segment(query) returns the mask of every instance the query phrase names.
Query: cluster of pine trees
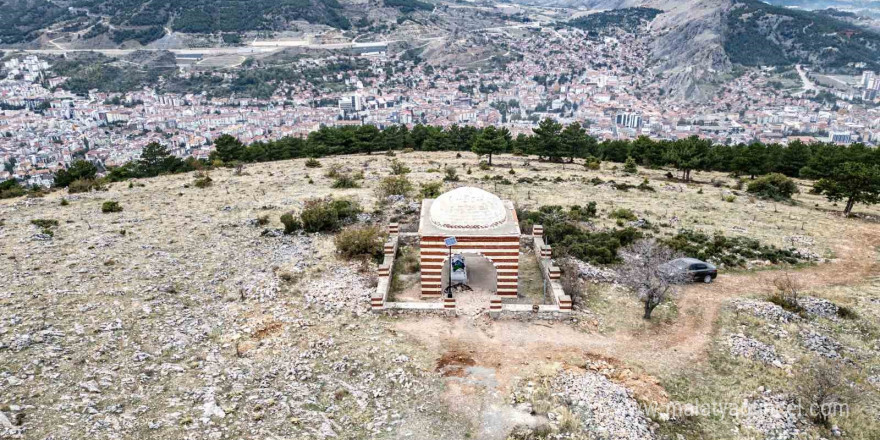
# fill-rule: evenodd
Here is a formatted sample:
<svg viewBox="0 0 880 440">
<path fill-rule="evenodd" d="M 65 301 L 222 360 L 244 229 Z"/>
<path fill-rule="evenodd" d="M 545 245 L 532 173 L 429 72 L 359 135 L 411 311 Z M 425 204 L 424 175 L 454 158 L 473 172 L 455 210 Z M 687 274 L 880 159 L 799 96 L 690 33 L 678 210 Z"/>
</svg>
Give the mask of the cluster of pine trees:
<svg viewBox="0 0 880 440">
<path fill-rule="evenodd" d="M 362 154 L 409 149 L 416 151 L 471 151 L 480 156 L 486 156 L 490 166 L 493 154 L 510 153 L 536 156 L 541 160 L 570 163 L 583 158 L 586 164 L 608 161 L 619 163 L 634 162 L 645 167 L 656 168 L 670 166 L 679 171 L 682 180 L 690 181 L 694 171 L 719 171 L 752 178 L 770 173 L 817 180 L 814 190 L 825 194 L 832 200 L 846 200 L 845 213 L 849 213 L 855 203 L 880 203 L 880 150 L 860 144 L 845 146 L 828 143 L 805 144 L 797 140 L 787 145 L 759 143 L 729 145 L 717 144 L 695 136 L 674 141 L 654 140 L 644 136 L 633 140 L 598 140 L 588 135 L 586 129 L 577 122 L 564 126 L 551 118 L 542 121 L 531 135 L 521 134 L 513 138 L 508 129 L 491 126 L 480 128 L 454 125 L 446 128 L 418 124 L 411 129 L 401 124 L 380 129 L 372 125 L 331 127 L 325 126 L 303 138 L 287 137 L 267 142 L 257 142 L 246 145 L 231 135 L 223 135 L 214 140 L 215 150 L 207 163 L 190 158 L 185 160 L 170 155 L 165 147 L 155 143 L 147 146 L 140 159 L 110 170 L 107 177 L 114 181 L 188 171 L 204 167 L 345 154 Z"/>
</svg>

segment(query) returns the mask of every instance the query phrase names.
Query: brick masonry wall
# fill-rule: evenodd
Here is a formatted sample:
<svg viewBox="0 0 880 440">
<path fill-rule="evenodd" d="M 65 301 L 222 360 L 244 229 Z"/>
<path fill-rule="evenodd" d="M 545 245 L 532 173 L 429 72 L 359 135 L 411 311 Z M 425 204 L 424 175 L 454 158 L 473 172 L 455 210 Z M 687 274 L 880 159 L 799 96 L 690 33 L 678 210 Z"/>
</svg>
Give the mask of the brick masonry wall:
<svg viewBox="0 0 880 440">
<path fill-rule="evenodd" d="M 391 276 L 393 272 L 394 262 L 399 243 L 398 228 L 396 223 L 389 224 L 389 238 L 384 247 L 384 255 L 382 264 L 379 265 L 378 272 L 378 284 L 375 290 L 371 296 L 371 309 L 375 311 L 383 309 L 387 300 L 391 282 Z"/>
<path fill-rule="evenodd" d="M 520 240 L 519 236 L 500 237 L 480 236 L 459 237 L 457 245 L 452 248 L 452 253 L 477 254 L 484 256 L 491 261 L 496 270 L 497 280 L 497 289 L 496 294 L 502 297 L 516 298 L 518 286 L 519 252 Z M 442 273 L 444 264 L 448 264 L 449 249 L 444 244 L 445 236 L 423 236 L 420 241 L 421 293 L 423 297 L 439 297 L 442 293 Z"/>
<path fill-rule="evenodd" d="M 538 255 L 541 271 L 551 291 L 551 295 L 549 295 L 559 309 L 559 313 L 570 313 L 572 308 L 572 302 L 571 297 L 565 294 L 560 283 L 561 272 L 560 269 L 552 264 L 552 247 L 545 244 L 543 236 L 543 228 L 540 224 L 533 227 L 533 233 L 534 239 L 533 244 L 536 255 Z"/>
</svg>

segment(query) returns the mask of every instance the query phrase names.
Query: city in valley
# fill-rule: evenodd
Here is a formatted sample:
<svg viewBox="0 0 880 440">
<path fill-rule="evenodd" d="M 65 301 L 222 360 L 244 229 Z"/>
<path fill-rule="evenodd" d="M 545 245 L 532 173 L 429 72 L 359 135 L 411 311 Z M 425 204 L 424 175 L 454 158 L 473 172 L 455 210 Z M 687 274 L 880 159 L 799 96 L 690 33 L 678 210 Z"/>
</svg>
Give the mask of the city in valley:
<svg viewBox="0 0 880 440">
<path fill-rule="evenodd" d="M 93 68 L 125 72 L 157 69 L 171 77 L 118 93 L 84 87 L 86 73 L 68 66 L 84 52 L 43 51 L 39 54 L 9 52 L 3 62 L 0 86 L 0 157 L 6 165 L 0 178 L 16 178 L 28 184 L 51 186 L 51 174 L 81 156 L 105 169 L 139 158 L 144 145 L 158 141 L 180 157 L 208 158 L 216 137 L 228 133 L 247 143 L 290 137 L 305 137 L 322 126 L 371 125 L 381 128 L 396 125 L 507 127 L 512 135 L 530 134 L 540 120 L 550 117 L 564 124 L 578 122 L 597 140 L 634 139 L 640 136 L 672 140 L 695 136 L 725 144 L 760 142 L 786 144 L 792 141 L 877 144 L 880 140 L 880 76 L 868 69 L 848 77 L 817 75 L 801 66 L 743 68 L 717 80 L 710 98 L 694 99 L 664 82 L 653 69 L 646 35 L 615 28 L 592 34 L 580 29 L 539 25 L 517 25 L 415 40 L 422 48 L 396 51 L 387 43 L 318 45 L 289 54 L 282 44 L 253 46 L 251 56 L 233 56 L 232 67 L 203 67 L 198 60 L 210 60 L 213 55 L 192 50 L 161 56 L 149 52 L 142 64 L 124 58 L 81 61 L 98 64 Z M 170 83 L 193 83 L 188 93 L 169 93 Z M 259 89 L 234 86 L 251 81 L 261 81 Z M 274 74 L 282 68 L 285 75 L 259 75 L 264 70 Z M 63 75 L 74 69 L 76 78 Z"/>
</svg>

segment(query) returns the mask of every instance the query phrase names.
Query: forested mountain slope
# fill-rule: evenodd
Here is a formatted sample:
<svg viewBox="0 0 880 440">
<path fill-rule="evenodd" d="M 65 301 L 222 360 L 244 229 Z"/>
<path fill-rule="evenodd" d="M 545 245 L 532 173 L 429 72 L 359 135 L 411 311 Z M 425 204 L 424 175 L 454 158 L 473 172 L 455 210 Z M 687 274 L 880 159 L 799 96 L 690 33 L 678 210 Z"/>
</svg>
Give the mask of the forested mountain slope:
<svg viewBox="0 0 880 440">
<path fill-rule="evenodd" d="M 880 69 L 880 34 L 873 31 L 855 26 L 826 14 L 777 7 L 755 0 L 735 0 L 731 6 L 724 24 L 724 48 L 732 62 L 745 65 L 786 65 L 796 63 L 810 64 L 831 69 L 846 69 L 857 63 L 865 63 L 868 69 Z"/>
</svg>

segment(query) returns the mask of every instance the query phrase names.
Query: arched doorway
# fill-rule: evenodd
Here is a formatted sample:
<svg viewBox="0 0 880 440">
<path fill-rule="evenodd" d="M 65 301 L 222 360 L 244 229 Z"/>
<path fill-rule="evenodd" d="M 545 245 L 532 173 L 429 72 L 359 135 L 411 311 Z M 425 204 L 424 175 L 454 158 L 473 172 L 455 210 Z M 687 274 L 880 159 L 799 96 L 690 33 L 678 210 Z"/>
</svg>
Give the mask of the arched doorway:
<svg viewBox="0 0 880 440">
<path fill-rule="evenodd" d="M 462 253 L 466 264 L 468 278 L 467 285 L 472 289 L 492 294 L 497 293 L 497 270 L 494 263 L 486 257 L 478 253 Z M 441 274 L 441 292 L 445 292 L 447 286 L 449 281 L 449 257 L 443 259 L 443 264 Z"/>
</svg>

